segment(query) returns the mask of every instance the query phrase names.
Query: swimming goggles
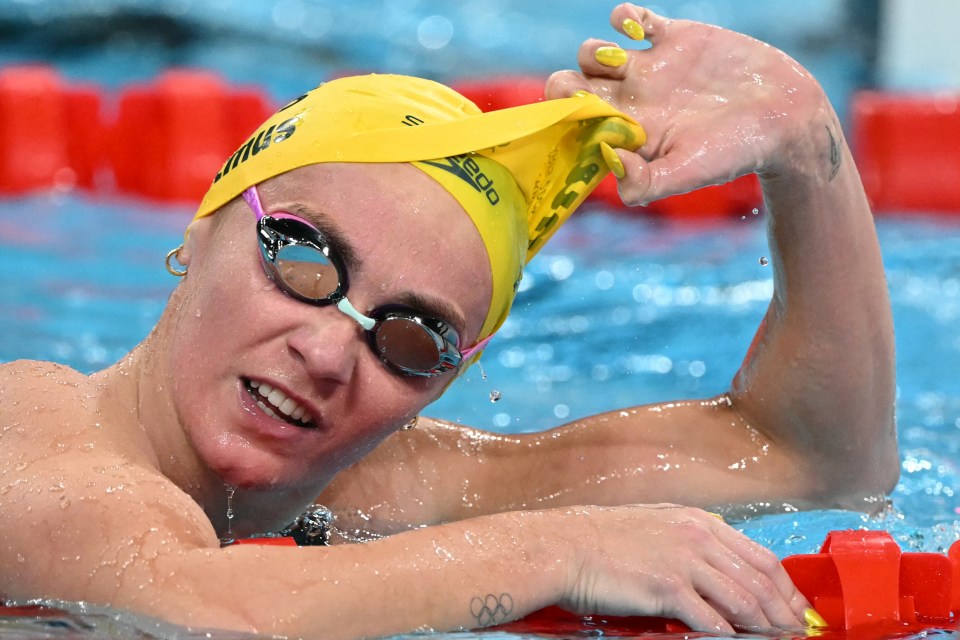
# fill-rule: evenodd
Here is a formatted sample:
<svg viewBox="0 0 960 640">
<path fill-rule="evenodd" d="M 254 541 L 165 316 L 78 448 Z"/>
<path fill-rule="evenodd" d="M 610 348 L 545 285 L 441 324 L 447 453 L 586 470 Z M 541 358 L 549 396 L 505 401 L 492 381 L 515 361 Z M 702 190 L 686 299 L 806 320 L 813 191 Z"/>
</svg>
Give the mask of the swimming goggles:
<svg viewBox="0 0 960 640">
<path fill-rule="evenodd" d="M 485 346 L 489 337 L 467 349 L 461 350 L 457 331 L 444 321 L 427 316 L 413 308 L 397 304 L 380 307 L 367 316 L 359 312 L 347 299 L 348 279 L 344 262 L 321 231 L 304 219 L 286 212 L 264 213 L 256 185 L 243 192 L 242 196 L 257 218 L 257 234 L 263 266 L 268 277 L 288 296 L 306 303 L 318 306 L 334 305 L 342 312 L 356 321 L 364 330 L 370 346 L 379 359 L 394 370 L 409 376 L 436 376 L 456 368 Z"/>
</svg>

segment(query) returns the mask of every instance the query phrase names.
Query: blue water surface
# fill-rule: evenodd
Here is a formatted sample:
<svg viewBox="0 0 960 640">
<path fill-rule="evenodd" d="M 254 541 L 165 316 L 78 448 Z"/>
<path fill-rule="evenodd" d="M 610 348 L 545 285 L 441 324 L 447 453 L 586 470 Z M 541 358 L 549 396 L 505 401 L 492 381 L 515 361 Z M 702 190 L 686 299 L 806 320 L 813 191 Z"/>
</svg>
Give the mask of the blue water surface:
<svg viewBox="0 0 960 640">
<path fill-rule="evenodd" d="M 766 309 L 772 289 L 771 269 L 760 260 L 768 254 L 762 217 L 751 214 L 693 225 L 587 207 L 566 225 L 526 270 L 514 312 L 485 353 L 480 367 L 474 367 L 425 413 L 502 433 L 538 431 L 607 409 L 672 399 L 713 396 L 726 390 Z M 115 362 L 149 333 L 177 281 L 162 267 L 165 252 L 178 244 L 191 213 L 188 209 L 72 194 L 0 200 L 0 267 L 5 274 L 0 297 L 0 361 L 24 357 L 61 361 L 87 373 Z M 956 375 L 960 305 L 960 223 L 946 217 L 879 218 L 878 222 L 896 324 L 898 360 L 898 417 L 903 476 L 884 515 L 876 521 L 846 513 L 758 517 L 742 526 L 781 554 L 815 551 L 827 529 L 860 526 L 889 528 L 908 549 L 940 551 L 960 534 L 955 491 L 960 490 L 960 381 Z"/>
<path fill-rule="evenodd" d="M 476 366 L 424 413 L 491 430 L 510 433 L 543 430 L 582 416 L 618 407 L 672 399 L 711 396 L 725 391 L 766 308 L 772 290 L 771 271 L 760 259 L 768 254 L 762 217 L 746 212 L 742 216 L 693 225 L 587 207 L 564 226 L 526 270 L 515 310 L 482 359 L 484 377 Z M 151 330 L 177 280 L 162 267 L 166 251 L 178 244 L 192 211 L 124 199 L 52 193 L 0 201 L 0 323 L 0 361 L 28 358 L 60 361 L 87 373 L 118 360 Z M 898 354 L 898 429 L 901 447 L 901 479 L 880 516 L 830 510 L 758 516 L 736 526 L 780 555 L 816 552 L 829 530 L 850 528 L 887 529 L 905 551 L 944 552 L 960 535 L 957 492 L 960 488 L 960 385 L 956 364 L 960 341 L 960 218 L 912 216 L 877 220 L 894 311 Z"/>
</svg>

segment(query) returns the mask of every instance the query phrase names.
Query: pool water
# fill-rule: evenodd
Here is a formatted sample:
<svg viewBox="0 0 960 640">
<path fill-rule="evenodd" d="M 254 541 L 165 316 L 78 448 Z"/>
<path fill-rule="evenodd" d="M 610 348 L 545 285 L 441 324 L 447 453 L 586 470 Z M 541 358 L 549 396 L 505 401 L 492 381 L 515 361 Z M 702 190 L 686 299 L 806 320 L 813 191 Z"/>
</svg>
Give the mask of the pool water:
<svg viewBox="0 0 960 640">
<path fill-rule="evenodd" d="M 500 432 L 538 431 L 602 410 L 664 400 L 715 395 L 725 391 L 767 306 L 772 287 L 762 216 L 746 211 L 742 217 L 691 224 L 587 208 L 573 218 L 526 270 L 515 310 L 482 359 L 483 372 L 476 366 L 425 413 Z M 185 208 L 158 206 L 136 200 L 95 198 L 81 194 L 51 193 L 33 197 L 0 199 L 0 272 L 4 273 L 0 298 L 0 361 L 22 358 L 57 360 L 87 373 L 110 365 L 140 341 L 152 328 L 177 280 L 163 268 L 164 253 L 178 244 L 192 212 Z M 817 551 L 828 530 L 852 528 L 887 529 L 905 551 L 944 552 L 960 534 L 960 392 L 960 218 L 912 216 L 877 220 L 894 310 L 898 356 L 898 427 L 901 449 L 901 479 L 880 516 L 831 510 L 759 516 L 736 525 L 781 556 Z"/>
</svg>

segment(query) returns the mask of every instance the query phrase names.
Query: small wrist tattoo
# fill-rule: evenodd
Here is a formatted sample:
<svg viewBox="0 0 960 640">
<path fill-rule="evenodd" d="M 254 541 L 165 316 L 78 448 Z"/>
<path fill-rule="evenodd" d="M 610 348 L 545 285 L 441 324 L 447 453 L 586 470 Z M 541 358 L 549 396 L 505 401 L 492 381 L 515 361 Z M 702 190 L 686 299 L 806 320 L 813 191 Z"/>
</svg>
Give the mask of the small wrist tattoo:
<svg viewBox="0 0 960 640">
<path fill-rule="evenodd" d="M 470 613 L 477 622 L 478 627 L 486 627 L 506 622 L 513 610 L 514 604 L 511 594 L 503 593 L 498 596 L 493 594 L 488 594 L 484 597 L 475 597 L 470 601 Z"/>
<path fill-rule="evenodd" d="M 831 130 L 828 125 L 826 128 L 830 141 L 830 155 L 829 159 L 830 163 L 830 172 L 829 179 L 832 181 L 838 173 L 842 160 L 842 155 L 840 151 L 840 143 Z"/>
</svg>

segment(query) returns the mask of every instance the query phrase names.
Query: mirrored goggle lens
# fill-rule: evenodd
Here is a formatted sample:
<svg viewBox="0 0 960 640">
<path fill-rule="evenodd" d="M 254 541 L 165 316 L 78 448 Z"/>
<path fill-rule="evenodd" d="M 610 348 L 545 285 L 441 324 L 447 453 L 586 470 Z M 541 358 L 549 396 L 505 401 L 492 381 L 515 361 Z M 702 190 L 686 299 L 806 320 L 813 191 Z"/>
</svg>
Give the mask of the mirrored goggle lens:
<svg viewBox="0 0 960 640">
<path fill-rule="evenodd" d="M 428 374 L 454 368 L 459 363 L 460 357 L 456 347 L 444 339 L 433 330 L 410 318 L 390 317 L 383 320 L 375 329 L 374 342 L 377 352 L 384 361 L 406 372 Z"/>
<path fill-rule="evenodd" d="M 285 245 L 278 252 L 275 262 L 279 276 L 285 286 L 295 293 L 306 298 L 319 300 L 329 298 L 339 287 L 339 275 L 335 266 L 323 253 L 312 247 L 301 245 Z"/>
</svg>

